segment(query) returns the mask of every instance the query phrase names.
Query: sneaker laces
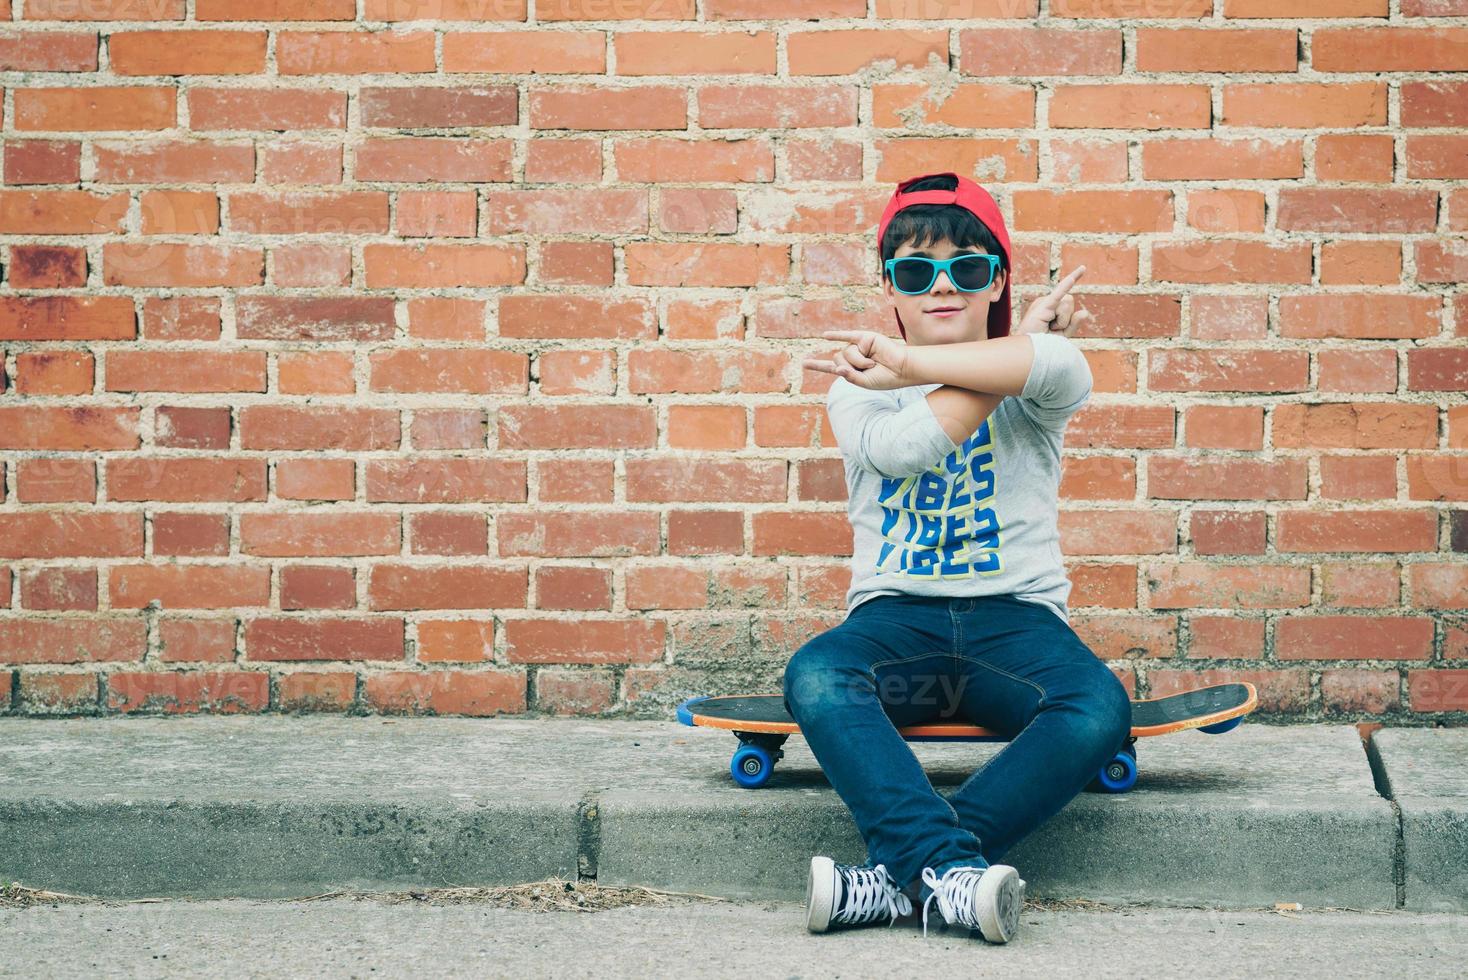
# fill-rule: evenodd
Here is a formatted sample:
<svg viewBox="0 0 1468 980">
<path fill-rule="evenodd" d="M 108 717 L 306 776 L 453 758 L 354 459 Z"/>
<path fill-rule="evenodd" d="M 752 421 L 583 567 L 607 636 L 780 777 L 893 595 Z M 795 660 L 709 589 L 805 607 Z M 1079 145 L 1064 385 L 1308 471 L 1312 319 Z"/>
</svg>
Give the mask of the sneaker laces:
<svg viewBox="0 0 1468 980">
<path fill-rule="evenodd" d="M 940 880 L 931 868 L 923 868 L 922 881 L 932 889 L 923 907 L 923 925 L 925 938 L 927 933 L 928 906 L 937 897 L 940 911 L 946 923 L 951 924 L 957 921 L 970 928 L 979 928 L 977 910 L 975 906 L 978 882 L 986 868 L 955 867 L 949 869 Z"/>
<path fill-rule="evenodd" d="M 894 884 L 883 863 L 874 868 L 854 867 L 841 867 L 844 891 L 841 907 L 832 917 L 832 922 L 859 923 L 870 921 L 878 917 L 885 911 L 892 918 L 888 926 L 895 925 L 897 916 L 909 914 L 912 910 L 912 901 Z"/>
</svg>

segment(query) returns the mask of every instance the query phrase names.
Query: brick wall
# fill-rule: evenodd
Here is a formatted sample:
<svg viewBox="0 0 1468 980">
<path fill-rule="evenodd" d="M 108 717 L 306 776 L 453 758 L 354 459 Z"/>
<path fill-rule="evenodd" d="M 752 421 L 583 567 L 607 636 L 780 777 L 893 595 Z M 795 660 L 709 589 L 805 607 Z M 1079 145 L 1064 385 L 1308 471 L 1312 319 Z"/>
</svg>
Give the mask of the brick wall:
<svg viewBox="0 0 1468 980">
<path fill-rule="evenodd" d="M 1124 4 L 762 0 L 422 0 L 15 0 L 0 4 L 3 104 L 0 330 L 0 711 L 22 715 L 136 711 L 604 712 L 663 717 L 690 693 L 777 689 L 784 662 L 808 637 L 841 621 L 850 550 L 842 467 L 822 405 L 831 376 L 801 369 L 832 326 L 895 330 L 876 290 L 875 221 L 897 179 L 944 168 L 970 174 L 994 191 L 1010 221 L 1020 310 L 1063 270 L 1088 265 L 1078 292 L 1097 324 L 1080 337 L 1098 392 L 1068 429 L 1061 508 L 1075 629 L 1138 694 L 1167 692 L 1205 677 L 1256 681 L 1268 711 L 1295 718 L 1462 723 L 1468 710 L 1468 192 L 1468 6 L 1461 0 L 1176 3 L 1143 13 Z"/>
</svg>

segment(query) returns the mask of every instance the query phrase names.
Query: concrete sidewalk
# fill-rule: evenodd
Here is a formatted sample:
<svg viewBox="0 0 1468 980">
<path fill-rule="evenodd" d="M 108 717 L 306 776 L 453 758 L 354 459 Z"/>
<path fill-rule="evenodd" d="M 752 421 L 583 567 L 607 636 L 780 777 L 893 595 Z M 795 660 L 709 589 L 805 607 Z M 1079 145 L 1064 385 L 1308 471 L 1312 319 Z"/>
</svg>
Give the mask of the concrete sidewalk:
<svg viewBox="0 0 1468 980">
<path fill-rule="evenodd" d="M 742 898 L 803 900 L 808 858 L 818 852 L 856 864 L 866 853 L 849 815 L 800 737 L 791 738 L 768 786 L 753 791 L 735 787 L 727 771 L 735 737 L 674 722 L 439 718 L 206 717 L 0 720 L 0 877 L 36 888 L 113 897 L 300 897 L 333 890 L 504 884 L 560 875 Z M 1367 750 L 1352 725 L 1273 727 L 1248 721 L 1225 736 L 1186 733 L 1138 742 L 1140 778 L 1129 794 L 1082 794 L 1004 858 L 1024 872 L 1034 897 L 1246 907 L 1293 900 L 1310 907 L 1468 912 L 1468 730 L 1380 730 Z M 993 744 L 916 743 L 912 746 L 939 791 L 948 792 L 1001 747 Z"/>
</svg>

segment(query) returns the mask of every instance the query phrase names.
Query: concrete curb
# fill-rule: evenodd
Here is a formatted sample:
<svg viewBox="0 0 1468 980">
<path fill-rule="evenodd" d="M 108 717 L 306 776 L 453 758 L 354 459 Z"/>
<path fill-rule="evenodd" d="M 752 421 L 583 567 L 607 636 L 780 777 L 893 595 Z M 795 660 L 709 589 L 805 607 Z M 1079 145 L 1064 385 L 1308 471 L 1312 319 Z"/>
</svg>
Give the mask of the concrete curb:
<svg viewBox="0 0 1468 980">
<path fill-rule="evenodd" d="M 737 741 L 728 733 L 658 722 L 551 719 L 212 717 L 0 720 L 0 877 L 40 888 L 113 897 L 290 897 L 347 888 L 368 890 L 514 883 L 556 875 L 750 898 L 803 899 L 806 865 L 814 852 L 857 863 L 866 853 L 848 813 L 799 736 L 790 739 L 769 785 L 755 791 L 735 787 L 726 768 Z M 1248 722 L 1224 736 L 1187 733 L 1139 742 L 1139 782 L 1129 794 L 1083 794 L 1004 857 L 1025 872 L 1032 896 L 1226 906 L 1272 905 L 1275 900 L 1378 910 L 1406 907 L 1468 910 L 1462 870 L 1462 836 L 1444 844 L 1430 811 L 1437 783 L 1413 777 L 1402 823 L 1393 802 L 1379 795 L 1371 764 L 1353 726 L 1272 726 Z M 1468 759 L 1468 739 L 1437 740 L 1429 753 L 1414 742 L 1437 731 L 1384 731 L 1379 767 L 1426 766 L 1451 782 Z M 912 746 L 939 792 L 950 792 L 1001 745 L 925 743 Z"/>
</svg>

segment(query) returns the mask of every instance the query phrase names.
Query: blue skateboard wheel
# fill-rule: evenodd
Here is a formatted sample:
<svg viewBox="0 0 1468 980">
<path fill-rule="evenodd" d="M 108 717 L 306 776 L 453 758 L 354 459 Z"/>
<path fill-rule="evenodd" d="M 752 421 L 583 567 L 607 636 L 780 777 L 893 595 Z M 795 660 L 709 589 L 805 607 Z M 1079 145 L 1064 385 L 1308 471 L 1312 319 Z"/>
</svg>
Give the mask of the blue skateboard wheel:
<svg viewBox="0 0 1468 980">
<path fill-rule="evenodd" d="M 735 751 L 730 766 L 731 774 L 735 782 L 742 787 L 751 789 L 760 787 L 767 783 L 772 773 L 774 763 L 769 753 L 759 745 L 747 744 Z"/>
<path fill-rule="evenodd" d="M 1107 792 L 1116 793 L 1126 792 L 1135 784 L 1138 772 L 1135 757 L 1129 752 L 1123 751 L 1117 753 L 1099 772 L 1097 778 L 1100 788 Z"/>
</svg>

